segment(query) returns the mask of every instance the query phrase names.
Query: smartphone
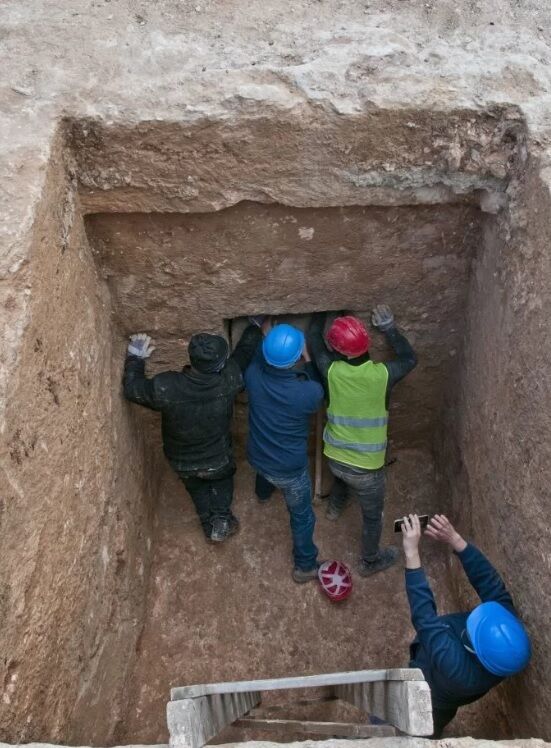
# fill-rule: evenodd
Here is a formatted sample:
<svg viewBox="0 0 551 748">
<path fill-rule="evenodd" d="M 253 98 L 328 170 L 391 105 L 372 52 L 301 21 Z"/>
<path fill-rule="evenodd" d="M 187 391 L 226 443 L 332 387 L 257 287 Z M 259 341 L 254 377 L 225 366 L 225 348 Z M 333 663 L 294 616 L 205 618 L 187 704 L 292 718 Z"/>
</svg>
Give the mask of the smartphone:
<svg viewBox="0 0 551 748">
<path fill-rule="evenodd" d="M 421 529 L 425 529 L 427 527 L 429 519 L 429 514 L 419 515 L 420 525 L 421 525 Z M 404 521 L 403 517 L 394 521 L 394 532 L 396 533 L 400 532 Z"/>
</svg>

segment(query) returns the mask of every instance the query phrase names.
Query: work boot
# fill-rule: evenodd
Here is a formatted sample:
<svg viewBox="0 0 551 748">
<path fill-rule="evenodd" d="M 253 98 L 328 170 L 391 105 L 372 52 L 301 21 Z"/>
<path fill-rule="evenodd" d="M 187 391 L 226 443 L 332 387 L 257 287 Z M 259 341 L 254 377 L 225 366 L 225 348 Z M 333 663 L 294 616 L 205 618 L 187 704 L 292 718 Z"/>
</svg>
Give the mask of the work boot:
<svg viewBox="0 0 551 748">
<path fill-rule="evenodd" d="M 314 568 L 310 570 L 306 571 L 295 567 L 292 573 L 292 577 L 295 582 L 299 584 L 302 584 L 318 578 L 318 569 L 322 562 L 318 562 Z"/>
<path fill-rule="evenodd" d="M 345 502 L 339 505 L 332 502 L 330 496 L 328 503 L 328 505 L 326 509 L 325 516 L 328 520 L 335 521 L 340 518 L 343 512 L 345 507 Z"/>
<path fill-rule="evenodd" d="M 212 521 L 212 528 L 209 540 L 212 542 L 222 542 L 239 531 L 239 520 L 233 514 L 228 518 L 214 517 Z"/>
<path fill-rule="evenodd" d="M 359 566 L 358 571 L 361 576 L 366 577 L 381 571 L 385 570 L 391 566 L 397 561 L 399 554 L 398 548 L 394 546 L 389 546 L 379 551 L 376 557 L 373 561 L 369 561 L 361 560 Z"/>
</svg>

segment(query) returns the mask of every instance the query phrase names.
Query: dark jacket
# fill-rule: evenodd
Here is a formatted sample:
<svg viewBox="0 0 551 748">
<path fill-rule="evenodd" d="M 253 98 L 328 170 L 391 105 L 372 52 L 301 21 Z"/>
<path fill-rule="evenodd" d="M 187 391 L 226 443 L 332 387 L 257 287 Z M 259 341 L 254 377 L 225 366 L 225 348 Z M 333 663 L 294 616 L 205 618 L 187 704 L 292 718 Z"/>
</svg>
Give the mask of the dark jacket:
<svg viewBox="0 0 551 748">
<path fill-rule="evenodd" d="M 406 587 L 413 625 L 418 635 L 410 646 L 410 667 L 417 667 L 422 670 L 431 690 L 433 706 L 438 709 L 455 708 L 477 700 L 493 687 L 500 683 L 502 679 L 486 670 L 475 655 L 467 651 L 463 644 L 469 612 L 438 616 L 433 595 L 423 569 L 406 570 Z M 473 544 L 468 544 L 464 551 L 457 554 L 470 582 L 483 602 L 496 601 L 516 615 L 511 597 L 498 573 L 484 555 Z"/>
<path fill-rule="evenodd" d="M 313 360 L 324 383 L 327 399 L 330 395 L 328 385 L 328 374 L 331 364 L 336 360 L 343 360 L 352 366 L 358 366 L 368 361 L 370 357 L 368 353 L 353 359 L 348 359 L 333 351 L 329 351 L 325 343 L 323 333 L 326 317 L 325 311 L 312 315 L 311 321 L 308 332 L 308 345 Z M 386 394 L 386 407 L 388 411 L 391 391 L 396 383 L 406 376 L 417 365 L 417 357 L 407 338 L 399 332 L 395 326 L 384 333 L 387 340 L 397 355 L 397 359 L 383 363 L 389 373 Z"/>
<path fill-rule="evenodd" d="M 201 373 L 187 366 L 180 372 L 172 371 L 160 373 L 149 380 L 145 375 L 145 360 L 127 355 L 124 374 L 124 394 L 127 399 L 151 409 L 161 412 L 163 447 L 165 455 L 177 472 L 193 474 L 205 470 L 214 471 L 224 468 L 233 461 L 231 430 L 231 423 L 235 397 L 244 387 L 242 374 L 248 365 L 261 338 L 261 331 L 251 324 L 244 332 L 235 350 L 219 373 Z"/>
<path fill-rule="evenodd" d="M 247 449 L 250 464 L 265 476 L 286 476 L 301 472 L 308 464 L 308 441 L 310 426 L 310 416 L 318 410 L 323 399 L 323 390 L 312 364 L 306 364 L 303 368 L 279 369 L 268 364 L 263 357 L 261 345 L 245 373 L 245 383 L 249 400 L 249 435 Z"/>
</svg>

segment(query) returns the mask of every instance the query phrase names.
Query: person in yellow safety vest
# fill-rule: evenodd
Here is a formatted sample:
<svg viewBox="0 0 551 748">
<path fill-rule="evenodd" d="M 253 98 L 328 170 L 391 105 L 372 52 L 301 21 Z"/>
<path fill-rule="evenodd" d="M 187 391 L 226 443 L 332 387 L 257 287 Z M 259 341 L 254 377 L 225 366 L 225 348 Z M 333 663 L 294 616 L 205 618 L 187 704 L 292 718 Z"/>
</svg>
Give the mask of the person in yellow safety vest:
<svg viewBox="0 0 551 748">
<path fill-rule="evenodd" d="M 335 479 L 330 495 L 326 515 L 328 519 L 337 520 L 343 511 L 349 492 L 355 493 L 359 501 L 363 517 L 361 557 L 358 572 L 364 577 L 391 567 L 398 559 L 398 548 L 391 546 L 381 549 L 380 542 L 385 491 L 385 466 L 390 393 L 395 384 L 414 368 L 417 362 L 416 354 L 407 339 L 396 328 L 392 312 L 387 305 L 379 305 L 373 311 L 372 324 L 382 332 L 398 357 L 393 361 L 378 363 L 372 362 L 369 355 L 370 337 L 363 323 L 354 316 L 342 316 L 335 319 L 327 334 L 328 351 L 323 334 L 327 313 L 317 313 L 312 316 L 308 333 L 308 341 L 312 357 L 324 382 L 328 400 L 327 423 L 324 433 L 324 452 Z"/>
</svg>

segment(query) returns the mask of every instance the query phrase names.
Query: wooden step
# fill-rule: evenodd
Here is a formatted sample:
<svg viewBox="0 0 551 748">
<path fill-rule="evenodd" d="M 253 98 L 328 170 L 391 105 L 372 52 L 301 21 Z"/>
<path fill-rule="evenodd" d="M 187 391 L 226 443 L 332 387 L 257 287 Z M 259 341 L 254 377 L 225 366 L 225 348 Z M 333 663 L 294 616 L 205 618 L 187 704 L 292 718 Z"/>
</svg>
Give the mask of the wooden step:
<svg viewBox="0 0 551 748">
<path fill-rule="evenodd" d="M 305 721 L 281 719 L 251 718 L 240 718 L 234 722 L 232 726 L 243 728 L 263 730 L 284 731 L 287 736 L 294 734 L 300 735 L 309 734 L 316 734 L 339 738 L 356 738 L 391 737 L 397 734 L 393 726 L 384 724 L 352 723 L 316 721 Z"/>
</svg>

